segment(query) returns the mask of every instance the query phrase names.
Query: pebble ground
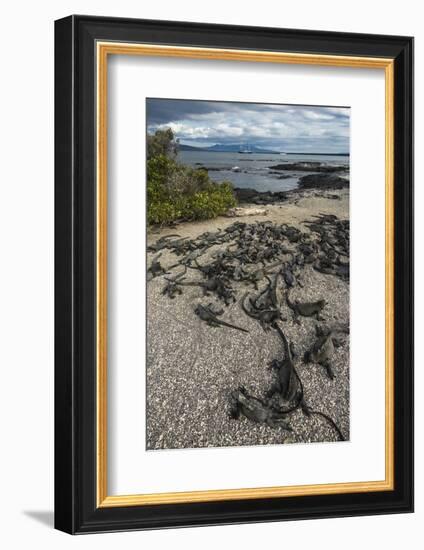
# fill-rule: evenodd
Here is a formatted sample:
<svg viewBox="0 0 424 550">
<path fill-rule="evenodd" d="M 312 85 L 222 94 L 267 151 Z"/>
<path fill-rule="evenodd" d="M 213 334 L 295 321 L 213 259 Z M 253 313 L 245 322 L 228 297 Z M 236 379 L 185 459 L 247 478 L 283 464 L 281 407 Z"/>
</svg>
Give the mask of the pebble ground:
<svg viewBox="0 0 424 550">
<path fill-rule="evenodd" d="M 242 385 L 252 394 L 263 397 L 274 381 L 275 373 L 268 368 L 271 360 L 284 358 L 284 351 L 281 340 L 275 330 L 264 331 L 258 322 L 246 315 L 241 309 L 240 300 L 245 292 L 254 288 L 238 283 L 237 302 L 224 309 L 223 320 L 249 330 L 249 334 L 225 327 L 211 327 L 199 319 L 194 312 L 196 305 L 210 302 L 222 306 L 214 297 L 204 297 L 201 287 L 185 287 L 183 293 L 172 300 L 161 294 L 165 283 L 162 276 L 147 282 L 148 327 L 146 380 L 147 384 L 147 423 L 146 446 L 148 450 L 163 449 L 262 445 L 337 441 L 338 437 L 333 427 L 320 416 L 307 417 L 299 409 L 288 416 L 292 432 L 255 423 L 245 417 L 235 420 L 229 417 L 231 392 Z M 279 282 L 282 317 L 287 320 L 279 322 L 289 341 L 294 343 L 296 368 L 303 382 L 306 401 L 312 409 L 325 413 L 337 423 L 346 439 L 349 439 L 349 337 L 345 336 L 333 356 L 332 365 L 336 378 L 330 381 L 323 366 L 303 363 L 303 355 L 314 341 L 316 320 L 302 317 L 297 325 L 283 297 L 283 282 Z M 295 287 L 290 297 L 306 301 L 324 298 L 327 302 L 322 314 L 328 324 L 349 322 L 349 284 L 337 277 L 316 272 L 311 266 L 306 266 L 302 275 L 303 288 Z M 269 215 L 258 219 L 294 224 L 307 232 L 301 221 L 310 219 L 313 213 L 335 213 L 341 218 L 348 218 L 348 191 L 336 192 L 341 199 L 317 197 L 310 192 L 298 193 L 287 203 L 271 206 Z M 219 218 L 210 222 L 183 224 L 177 228 L 150 233 L 148 237 L 151 242 L 166 234 L 175 233 L 192 238 L 208 230 L 213 231 L 233 223 L 233 219 Z M 166 267 L 173 264 L 179 258 L 165 250 L 159 261 Z M 188 270 L 187 280 L 199 280 L 199 274 L 194 270 Z M 244 218 L 245 222 L 252 223 L 256 219 Z M 149 263 L 154 254 L 147 254 Z"/>
</svg>

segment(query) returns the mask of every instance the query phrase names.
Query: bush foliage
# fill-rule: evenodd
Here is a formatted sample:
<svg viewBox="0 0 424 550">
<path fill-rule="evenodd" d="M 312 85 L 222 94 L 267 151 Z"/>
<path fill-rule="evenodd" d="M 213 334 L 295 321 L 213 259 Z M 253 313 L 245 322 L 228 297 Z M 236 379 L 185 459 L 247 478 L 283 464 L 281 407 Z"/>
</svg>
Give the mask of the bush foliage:
<svg viewBox="0 0 424 550">
<path fill-rule="evenodd" d="M 178 163 L 175 159 L 176 146 L 172 130 L 168 129 L 164 131 L 157 131 L 154 136 L 148 136 L 147 187 L 147 212 L 149 224 L 165 224 L 179 219 L 190 220 L 199 220 L 212 218 L 225 213 L 229 208 L 235 206 L 236 202 L 231 183 L 225 182 L 218 184 L 211 181 L 206 170 L 192 168 Z"/>
</svg>

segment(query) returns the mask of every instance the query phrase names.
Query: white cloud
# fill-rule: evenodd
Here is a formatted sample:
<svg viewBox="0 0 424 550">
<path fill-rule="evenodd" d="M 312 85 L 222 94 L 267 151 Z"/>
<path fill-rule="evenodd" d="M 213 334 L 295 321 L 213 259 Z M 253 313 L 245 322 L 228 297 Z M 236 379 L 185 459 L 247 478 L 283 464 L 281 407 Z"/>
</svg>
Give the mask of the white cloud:
<svg viewBox="0 0 424 550">
<path fill-rule="evenodd" d="M 306 111 L 303 111 L 303 116 L 308 119 L 313 120 L 334 120 L 335 117 L 331 115 L 324 112 L 308 110 L 304 110 Z"/>
<path fill-rule="evenodd" d="M 286 143 L 313 144 L 309 147 L 319 148 L 348 149 L 349 127 L 349 108 L 252 104 L 175 100 L 149 100 L 147 114 L 149 131 L 167 127 L 172 128 L 179 140 L 201 140 L 202 144 L 221 142 L 253 141 L 276 148 L 288 147 Z"/>
</svg>

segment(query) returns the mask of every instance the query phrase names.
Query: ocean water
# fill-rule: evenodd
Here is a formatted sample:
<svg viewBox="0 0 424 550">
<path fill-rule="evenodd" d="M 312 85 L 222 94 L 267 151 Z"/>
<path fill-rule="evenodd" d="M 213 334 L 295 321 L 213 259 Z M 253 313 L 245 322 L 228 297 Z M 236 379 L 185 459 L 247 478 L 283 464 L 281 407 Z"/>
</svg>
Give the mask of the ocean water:
<svg viewBox="0 0 424 550">
<path fill-rule="evenodd" d="M 178 156 L 178 162 L 199 168 L 201 166 L 213 168 L 219 170 L 209 170 L 209 176 L 215 182 L 230 181 L 236 187 L 254 189 L 258 191 L 284 191 L 297 188 L 300 177 L 313 172 L 287 171 L 279 171 L 273 174 L 268 167 L 286 162 L 319 162 L 331 165 L 341 165 L 349 167 L 349 156 L 317 155 L 275 154 L 256 153 L 245 154 L 226 152 L 179 151 Z M 241 172 L 234 172 L 233 167 L 239 167 Z M 278 179 L 282 174 L 290 177 L 283 179 Z"/>
</svg>

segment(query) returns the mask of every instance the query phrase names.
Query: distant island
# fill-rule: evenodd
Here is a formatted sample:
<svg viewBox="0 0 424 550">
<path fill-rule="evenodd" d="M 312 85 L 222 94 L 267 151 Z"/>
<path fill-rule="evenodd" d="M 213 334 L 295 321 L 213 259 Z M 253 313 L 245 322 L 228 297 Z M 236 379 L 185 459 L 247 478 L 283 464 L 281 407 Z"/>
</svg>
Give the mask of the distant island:
<svg viewBox="0 0 424 550">
<path fill-rule="evenodd" d="M 180 143 L 178 146 L 179 150 L 184 151 L 211 152 L 227 152 L 240 153 L 240 144 L 223 144 L 217 143 L 212 146 L 202 147 L 194 146 Z M 331 156 L 349 156 L 349 153 L 345 153 L 339 152 L 340 153 L 324 152 L 306 152 L 278 151 L 267 149 L 254 145 L 249 145 L 249 149 L 252 153 L 261 154 L 276 154 L 274 155 L 284 154 L 312 156 L 320 156 L 324 155 Z"/>
<path fill-rule="evenodd" d="M 212 146 L 202 147 L 198 147 L 179 143 L 179 150 L 184 151 L 212 152 L 232 152 L 236 153 L 240 152 L 240 144 L 215 144 Z M 275 154 L 280 154 L 280 151 L 271 150 L 263 148 L 253 145 L 249 145 L 249 149 L 252 153 Z"/>
</svg>

